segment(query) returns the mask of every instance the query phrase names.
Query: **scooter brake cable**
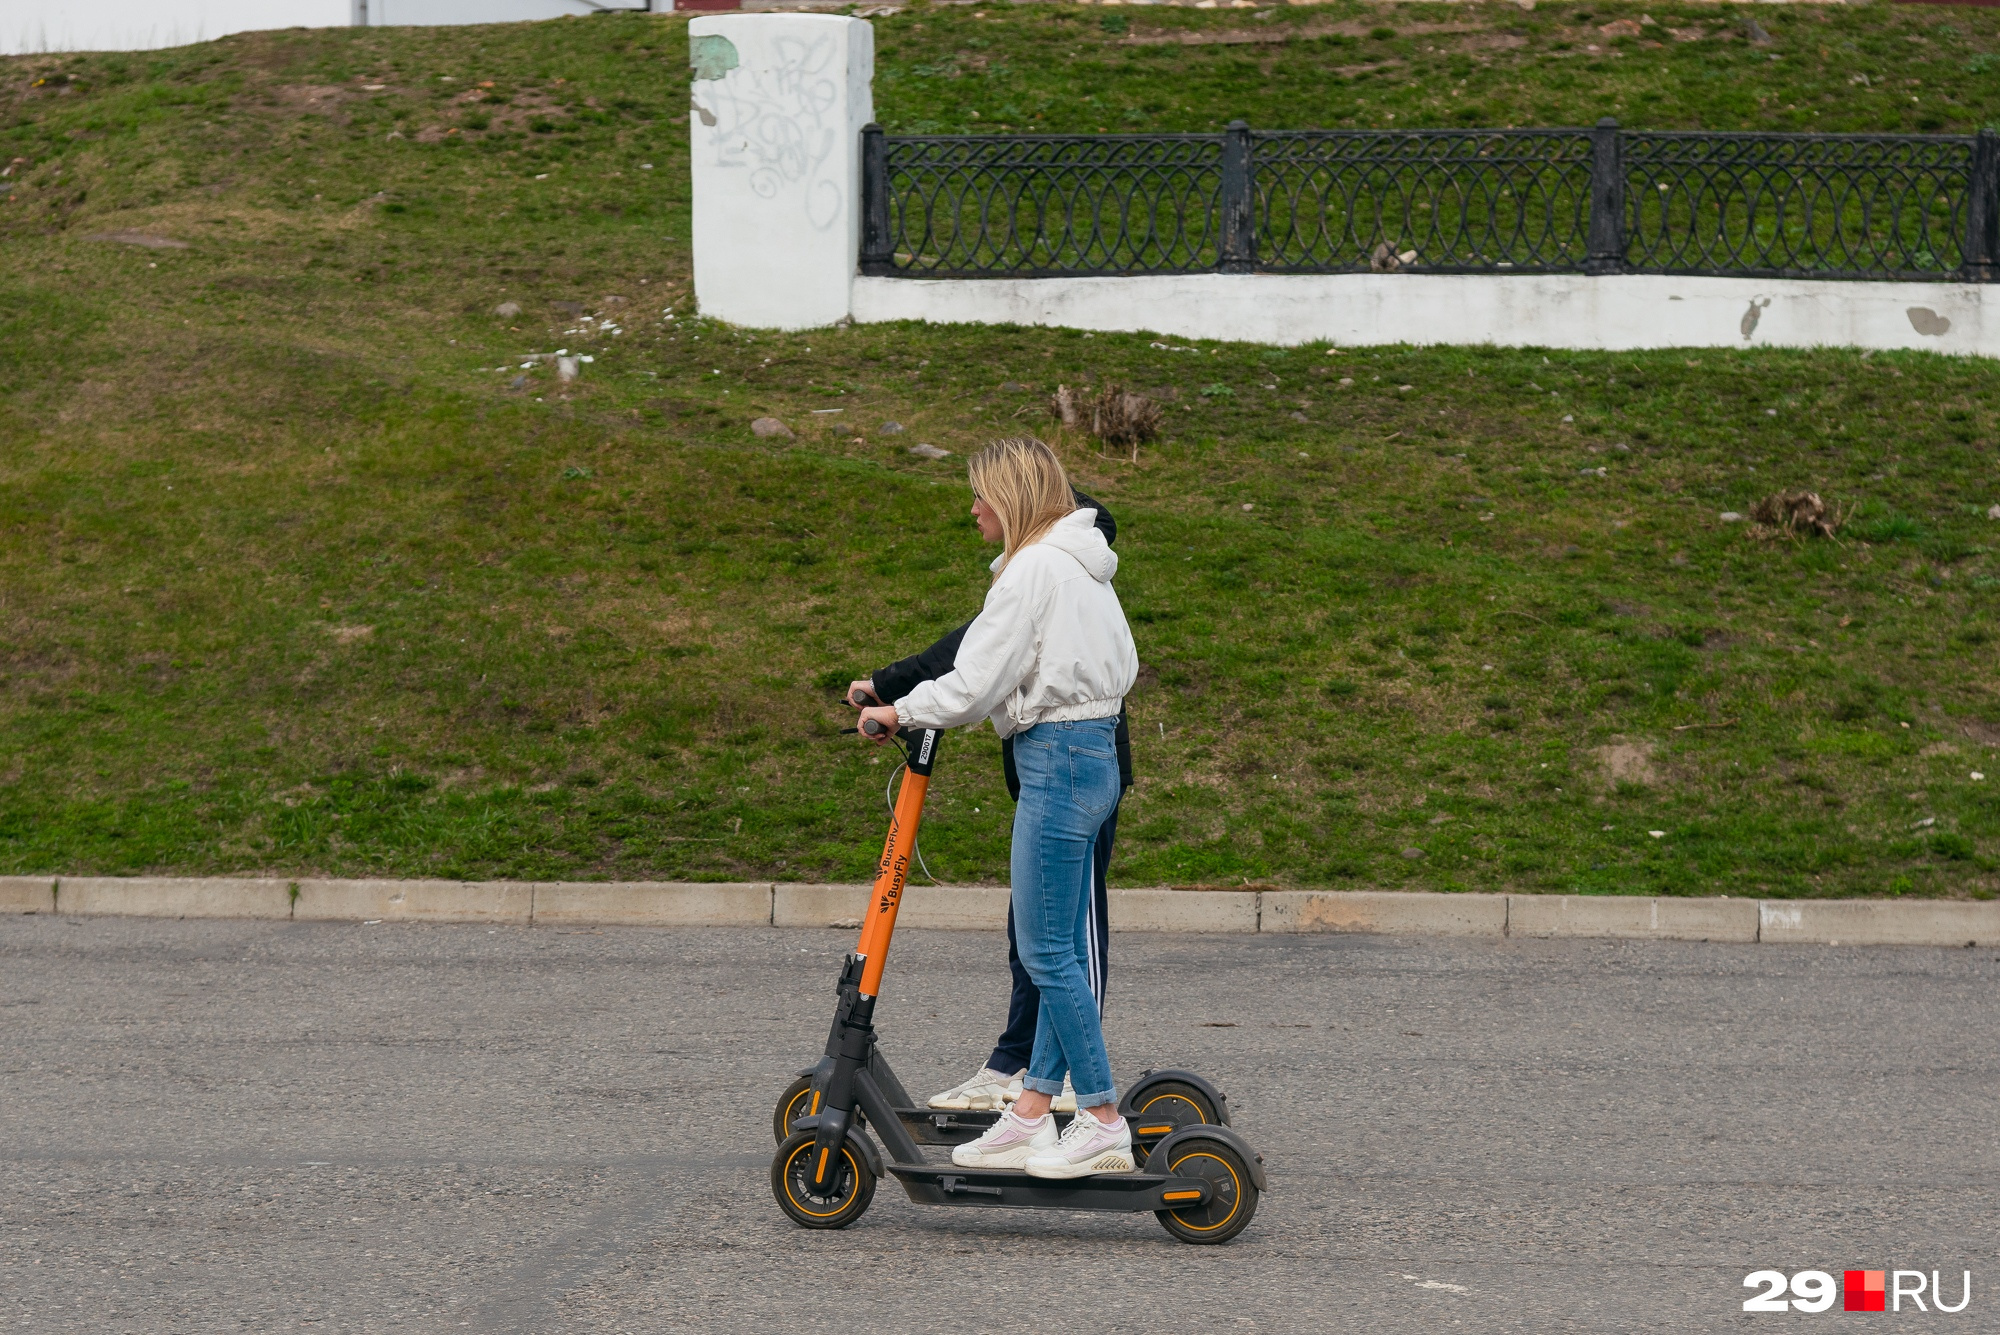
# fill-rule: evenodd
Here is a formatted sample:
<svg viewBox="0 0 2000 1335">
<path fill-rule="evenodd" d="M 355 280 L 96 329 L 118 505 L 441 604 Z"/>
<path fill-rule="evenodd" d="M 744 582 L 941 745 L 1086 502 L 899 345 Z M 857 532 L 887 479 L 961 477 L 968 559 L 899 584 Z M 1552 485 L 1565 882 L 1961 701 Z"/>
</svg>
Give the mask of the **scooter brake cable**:
<svg viewBox="0 0 2000 1335">
<path fill-rule="evenodd" d="M 907 759 L 892 770 L 885 788 L 885 802 L 892 817 L 895 813 L 895 804 L 893 798 L 894 787 L 896 776 L 908 767 Z M 935 884 L 941 884 L 925 863 L 921 850 L 920 840 L 913 842 L 913 849 L 916 859 L 926 876 Z"/>
</svg>

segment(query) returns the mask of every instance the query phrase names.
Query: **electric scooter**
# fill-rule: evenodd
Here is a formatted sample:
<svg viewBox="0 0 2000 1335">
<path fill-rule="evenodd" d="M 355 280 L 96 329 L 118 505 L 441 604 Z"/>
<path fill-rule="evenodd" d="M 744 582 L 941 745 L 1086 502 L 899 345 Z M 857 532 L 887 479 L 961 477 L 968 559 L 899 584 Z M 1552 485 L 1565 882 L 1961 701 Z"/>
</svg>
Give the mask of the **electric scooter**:
<svg viewBox="0 0 2000 1335">
<path fill-rule="evenodd" d="M 872 1022 L 941 731 L 904 728 L 893 739 L 906 753 L 904 772 L 857 946 L 843 962 L 835 1014 L 823 1057 L 783 1092 L 773 1118 L 779 1144 L 769 1173 L 774 1196 L 784 1212 L 803 1228 L 842 1229 L 864 1215 L 885 1172 L 896 1177 L 913 1203 L 934 1205 L 1152 1213 L 1173 1237 L 1195 1245 L 1226 1242 L 1248 1226 L 1267 1183 L 1262 1158 L 1227 1122 L 1227 1100 L 1208 1081 L 1183 1070 L 1146 1071 L 1118 1105 L 1131 1125 L 1138 1171 L 1063 1180 L 1038 1179 L 1019 1169 L 976 1169 L 925 1159 L 923 1145 L 953 1145 L 975 1139 L 997 1119 L 998 1111 L 944 1112 L 916 1106 L 878 1047 Z M 882 728 L 871 720 L 863 726 L 877 737 Z M 875 1136 L 890 1153 L 886 1163 Z"/>
</svg>

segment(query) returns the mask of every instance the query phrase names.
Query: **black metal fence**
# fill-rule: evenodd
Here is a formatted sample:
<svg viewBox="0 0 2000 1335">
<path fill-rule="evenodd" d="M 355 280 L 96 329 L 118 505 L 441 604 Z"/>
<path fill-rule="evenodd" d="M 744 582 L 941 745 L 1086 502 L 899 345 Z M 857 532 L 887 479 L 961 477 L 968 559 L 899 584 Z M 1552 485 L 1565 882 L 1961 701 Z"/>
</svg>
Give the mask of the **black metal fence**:
<svg viewBox="0 0 2000 1335">
<path fill-rule="evenodd" d="M 1414 272 L 1553 272 L 1994 281 L 2000 264 L 2000 133 L 1951 136 L 1632 132 L 1607 119 L 1591 129 L 1255 132 L 1239 121 L 1220 134 L 1065 136 L 893 136 L 872 125 L 863 132 L 863 273 L 906 277 L 1039 277 L 1231 272 L 1330 273 L 1391 269 Z"/>
</svg>

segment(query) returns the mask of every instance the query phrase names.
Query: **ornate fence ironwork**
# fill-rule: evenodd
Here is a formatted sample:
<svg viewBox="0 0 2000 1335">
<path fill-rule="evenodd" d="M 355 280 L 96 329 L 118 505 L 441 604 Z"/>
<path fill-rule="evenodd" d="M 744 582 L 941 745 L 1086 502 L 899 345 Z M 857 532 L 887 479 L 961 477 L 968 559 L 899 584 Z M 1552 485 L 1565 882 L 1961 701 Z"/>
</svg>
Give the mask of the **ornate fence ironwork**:
<svg viewBox="0 0 2000 1335">
<path fill-rule="evenodd" d="M 1522 130 L 1254 131 L 1239 121 L 1219 135 L 893 136 L 872 125 L 864 132 L 862 272 L 897 277 L 1047 277 L 1226 272 L 1335 273 L 1387 269 L 1430 273 L 1551 272 L 1994 281 L 2000 266 L 2000 133 L 1948 136 L 1631 132 L 1606 119 L 1594 127 Z"/>
<path fill-rule="evenodd" d="M 890 268 L 899 273 L 943 276 L 994 275 L 1026 276 L 1200 272 L 1215 268 L 1219 245 L 1217 207 L 1222 195 L 1222 153 L 1218 136 L 885 136 L 872 132 L 863 149 L 864 177 L 877 184 L 866 192 L 864 216 L 870 236 L 889 236 Z"/>
<path fill-rule="evenodd" d="M 1441 273 L 1509 269 L 1533 272 L 1579 270 L 1586 260 L 1591 198 L 1590 144 L 1587 135 L 1561 131 L 1432 132 L 1254 136 L 1258 269 L 1277 272 L 1367 271 L 1378 246 L 1396 254 L 1415 252 L 1414 266 Z"/>
</svg>

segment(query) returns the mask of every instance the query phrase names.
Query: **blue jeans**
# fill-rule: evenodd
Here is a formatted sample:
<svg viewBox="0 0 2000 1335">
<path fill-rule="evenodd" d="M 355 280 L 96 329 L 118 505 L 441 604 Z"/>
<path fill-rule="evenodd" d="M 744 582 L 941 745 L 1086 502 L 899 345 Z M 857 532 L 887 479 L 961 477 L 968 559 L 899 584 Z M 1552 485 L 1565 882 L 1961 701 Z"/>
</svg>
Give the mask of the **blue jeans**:
<svg viewBox="0 0 2000 1335">
<path fill-rule="evenodd" d="M 1025 1088 L 1052 1095 L 1060 1094 L 1065 1073 L 1073 1083 L 1079 1109 L 1116 1101 L 1096 998 L 1089 983 L 1090 938 L 1088 912 L 1093 892 L 1093 853 L 1098 831 L 1121 794 L 1114 739 L 1115 718 L 1039 724 L 1015 736 L 1014 754 L 1022 788 L 1013 826 L 1011 906 L 1021 960 L 1040 993 L 1040 1007 Z"/>
<path fill-rule="evenodd" d="M 1010 904 L 1007 927 L 1012 988 L 1006 1026 L 985 1066 L 1004 1073 L 1024 1071 L 1029 1063 L 1039 1018 L 1040 994 L 1021 961 L 1013 911 Z M 1092 943 L 1087 973 L 1101 1018 L 1104 1013 L 1108 986 L 1108 869 L 1115 839 L 1118 811 L 1116 803 L 1098 830 L 1093 849 L 1093 890 L 1086 916 L 1088 940 Z"/>
</svg>

